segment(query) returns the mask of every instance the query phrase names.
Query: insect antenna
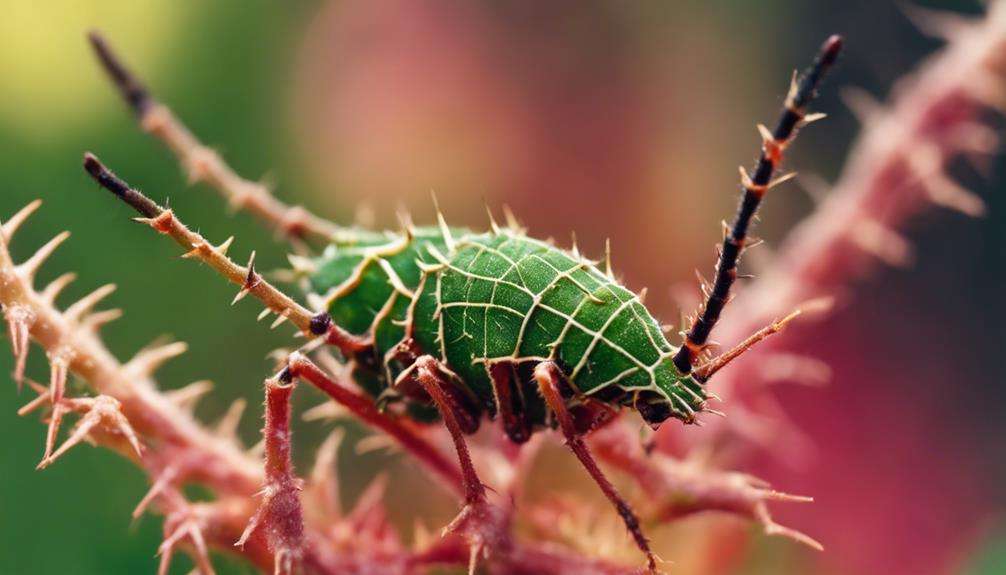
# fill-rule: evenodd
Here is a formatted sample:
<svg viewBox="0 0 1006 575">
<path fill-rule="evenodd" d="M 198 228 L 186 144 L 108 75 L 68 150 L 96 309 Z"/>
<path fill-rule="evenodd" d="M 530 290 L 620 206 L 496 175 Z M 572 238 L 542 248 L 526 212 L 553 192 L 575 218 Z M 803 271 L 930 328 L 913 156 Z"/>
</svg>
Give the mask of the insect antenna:
<svg viewBox="0 0 1006 575">
<path fill-rule="evenodd" d="M 817 88 L 826 73 L 836 60 L 842 47 L 843 39 L 835 34 L 826 40 L 811 67 L 798 79 L 794 76 L 783 110 L 773 132 L 761 124 L 758 128 L 763 138 L 762 151 L 752 176 L 741 167 L 741 182 L 744 192 L 734 219 L 720 249 L 715 278 L 711 290 L 705 297 L 705 302 L 686 335 L 685 341 L 674 357 L 675 366 L 684 374 L 692 372 L 694 362 L 707 344 L 709 336 L 730 296 L 730 290 L 737 277 L 737 264 L 746 242 L 750 225 L 765 194 L 769 189 L 793 176 L 789 175 L 773 180 L 773 175 L 782 161 L 785 148 L 795 136 L 799 128 L 824 116 L 817 114 L 807 114 L 806 108 L 814 97 Z"/>
</svg>

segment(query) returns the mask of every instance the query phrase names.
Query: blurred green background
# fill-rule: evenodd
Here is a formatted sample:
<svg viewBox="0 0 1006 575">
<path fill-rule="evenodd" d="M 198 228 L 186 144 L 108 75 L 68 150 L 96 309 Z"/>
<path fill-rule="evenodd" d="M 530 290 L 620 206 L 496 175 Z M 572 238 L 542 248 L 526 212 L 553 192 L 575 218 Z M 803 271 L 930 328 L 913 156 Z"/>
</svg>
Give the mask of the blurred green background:
<svg viewBox="0 0 1006 575">
<path fill-rule="evenodd" d="M 103 334 L 110 348 L 122 359 L 164 333 L 190 343 L 190 351 L 157 374 L 167 389 L 205 378 L 218 384 L 197 412 L 208 421 L 221 415 L 233 398 L 245 397 L 251 406 L 240 431 L 249 444 L 255 441 L 267 351 L 288 343 L 289 328 L 271 332 L 255 322 L 256 305 L 228 306 L 234 290 L 197 265 L 178 259 L 175 247 L 129 221 L 129 212 L 96 189 L 79 168 L 82 151 L 91 150 L 128 180 L 170 206 L 209 239 L 238 238 L 231 253 L 239 261 L 256 248 L 262 270 L 285 266 L 284 247 L 246 215 L 230 216 L 220 199 L 202 186 L 193 188 L 160 144 L 142 134 L 93 62 L 84 40 L 85 30 L 100 28 L 166 104 L 245 176 L 275 181 L 278 195 L 345 222 L 368 207 L 377 225 L 392 225 L 396 203 L 405 204 L 420 222 L 429 219 L 428 191 L 435 187 L 452 223 L 483 226 L 482 202 L 512 204 L 536 235 L 566 238 L 573 229 L 589 253 L 598 253 L 607 234 L 614 237 L 616 263 L 630 286 L 650 285 L 653 304 L 666 318 L 676 317 L 668 286 L 712 265 L 709 247 L 735 200 L 736 164 L 749 161 L 758 146 L 752 123 L 771 119 L 792 68 L 803 64 L 821 39 L 833 31 L 848 35 L 849 52 L 818 106 L 832 117 L 800 139 L 791 164 L 833 178 L 858 127 L 836 95 L 838 85 L 860 85 L 879 95 L 939 44 L 915 31 L 892 1 L 574 2 L 358 2 L 218 0 L 212 2 L 63 0 L 6 0 L 0 20 L 0 171 L 5 177 L 0 219 L 38 196 L 46 203 L 17 238 L 12 250 L 21 258 L 63 228 L 74 235 L 43 270 L 40 283 L 70 269 L 80 274 L 64 303 L 108 281 L 120 285 L 107 304 L 127 312 Z M 1006 573 L 1006 539 L 994 536 L 1003 504 L 1003 342 L 1004 170 L 999 160 L 989 180 L 966 180 L 990 203 L 990 217 L 977 222 L 936 210 L 909 231 L 921 256 L 913 270 L 881 271 L 865 283 L 844 324 L 866 349 L 882 349 L 889 371 L 904 363 L 932 362 L 941 377 L 920 378 L 909 388 L 945 399 L 955 409 L 925 416 L 942 439 L 929 455 L 937 468 L 948 450 L 973 456 L 977 464 L 921 500 L 895 501 L 875 514 L 908 512 L 890 547 L 918 551 L 926 566 L 840 557 L 816 573 Z M 42 450 L 43 426 L 13 413 L 26 397 L 0 384 L 0 574 L 154 573 L 161 519 L 149 515 L 131 524 L 129 513 L 148 487 L 144 475 L 107 451 L 79 448 L 44 473 L 33 471 Z M 764 211 L 764 236 L 777 240 L 811 205 L 796 189 L 782 192 Z M 770 542 L 753 551 L 744 573 L 808 572 L 808 559 L 792 560 L 786 543 Z M 450 501 L 434 495 L 422 509 L 403 507 L 425 483 L 393 482 L 392 512 L 402 518 L 421 513 L 435 525 L 451 516 Z M 342 454 L 347 500 L 377 471 L 398 464 L 387 456 Z M 919 356 L 915 348 L 927 337 L 946 337 L 946 357 Z M 308 424 L 298 431 L 298 446 L 314 446 L 327 430 Z M 28 373 L 44 379 L 46 368 L 36 349 Z M 976 13 L 975 2 L 939 2 L 940 7 Z M 919 531 L 915 511 L 947 529 Z M 912 411 L 912 396 L 886 407 L 889 412 Z M 925 453 L 928 430 L 905 440 Z M 965 508 L 953 496 L 971 493 L 981 503 Z M 823 508 L 812 504 L 791 517 L 809 517 Z M 869 331 L 879 312 L 891 328 Z M 833 385 L 886 385 L 838 378 Z M 771 477 L 785 489 L 789 470 Z M 222 572 L 249 572 L 234 562 Z M 171 572 L 188 572 L 184 557 Z M 884 545 L 862 542 L 881 555 Z M 303 407 L 318 399 L 301 393 Z M 4 353 L 0 373 L 12 366 Z"/>
</svg>

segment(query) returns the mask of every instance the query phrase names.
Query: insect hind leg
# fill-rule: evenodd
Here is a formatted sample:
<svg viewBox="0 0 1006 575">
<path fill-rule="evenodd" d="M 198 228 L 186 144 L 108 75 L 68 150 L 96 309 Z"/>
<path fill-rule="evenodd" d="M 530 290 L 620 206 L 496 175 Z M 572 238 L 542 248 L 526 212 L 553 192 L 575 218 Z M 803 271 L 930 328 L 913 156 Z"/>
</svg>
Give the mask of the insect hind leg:
<svg viewBox="0 0 1006 575">
<path fill-rule="evenodd" d="M 465 433 L 452 398 L 446 391 L 452 384 L 437 360 L 430 355 L 418 357 L 413 366 L 414 370 L 413 377 L 421 385 L 437 407 L 450 434 L 461 465 L 464 485 L 465 504 L 461 512 L 447 527 L 444 531 L 455 533 L 465 539 L 471 550 L 469 572 L 473 574 L 479 556 L 488 556 L 490 551 L 499 551 L 508 547 L 506 523 L 507 515 L 503 510 L 489 503 L 486 496 L 486 488 L 477 473 L 464 437 Z"/>
<path fill-rule="evenodd" d="M 650 548 L 649 541 L 642 530 L 638 517 L 627 502 L 619 493 L 600 468 L 583 439 L 573 414 L 567 407 L 560 390 L 564 379 L 561 371 L 555 363 L 547 361 L 537 365 L 534 371 L 534 376 L 545 402 L 555 415 L 567 444 L 602 491 L 615 507 L 640 550 L 646 555 L 650 574 L 656 573 L 656 558 Z"/>
</svg>

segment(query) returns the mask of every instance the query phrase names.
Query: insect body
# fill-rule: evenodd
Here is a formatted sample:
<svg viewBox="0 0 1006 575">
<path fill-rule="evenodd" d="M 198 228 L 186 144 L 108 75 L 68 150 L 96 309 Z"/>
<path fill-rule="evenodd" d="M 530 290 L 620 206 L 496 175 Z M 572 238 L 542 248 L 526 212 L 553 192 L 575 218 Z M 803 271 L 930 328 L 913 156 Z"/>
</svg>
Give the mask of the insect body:
<svg viewBox="0 0 1006 575">
<path fill-rule="evenodd" d="M 336 346 L 350 365 L 354 381 L 383 407 L 409 418 L 428 421 L 438 415 L 451 433 L 461 466 L 466 507 L 450 528 L 467 538 L 474 554 L 492 544 L 492 521 L 505 521 L 489 504 L 464 439 L 487 417 L 500 420 L 511 441 L 522 443 L 537 430 L 554 423 L 574 453 L 618 511 L 654 572 L 656 562 L 635 514 L 597 466 L 582 436 L 612 417 L 618 406 L 630 406 L 654 427 L 670 417 L 690 423 L 707 408 L 705 384 L 712 374 L 786 321 L 776 323 L 716 359 L 704 360 L 708 337 L 728 299 L 754 215 L 767 190 L 787 177 L 771 179 L 798 129 L 820 116 L 806 113 L 817 86 L 840 52 L 841 38 L 828 38 L 811 68 L 793 84 L 774 130 L 758 126 L 764 141 L 757 166 L 750 174 L 742 169 L 742 201 L 721 247 L 715 279 L 701 308 L 680 346 L 673 346 L 637 296 L 581 256 L 527 236 L 513 225 L 483 233 L 449 228 L 440 215 L 437 227 L 406 227 L 401 233 L 380 233 L 341 228 L 280 203 L 264 189 L 243 180 L 204 147 L 124 68 L 99 36 L 91 37 L 100 60 L 146 129 L 164 139 L 197 176 L 202 175 L 232 199 L 293 236 L 309 231 L 327 241 L 321 255 L 299 267 L 316 309 L 308 310 L 258 276 L 252 263 L 243 269 L 174 218 L 173 214 L 116 177 L 93 156 L 85 156 L 85 168 L 100 184 L 145 216 L 143 220 L 243 288 L 239 295 L 253 293 L 270 309 L 319 342 Z M 300 377 L 316 383 L 324 375 L 301 354 L 293 354 L 275 379 L 288 383 Z"/>
<path fill-rule="evenodd" d="M 495 226 L 492 232 L 479 234 L 464 230 L 430 228 L 329 246 L 308 283 L 322 297 L 331 320 L 353 334 L 371 338 L 374 355 L 357 371 L 371 393 L 384 397 L 412 399 L 395 389 L 413 358 L 426 353 L 437 357 L 460 389 L 456 393 L 469 419 L 477 423 L 481 412 L 503 413 L 506 430 L 511 439 L 522 443 L 543 420 L 544 404 L 527 377 L 533 364 L 553 360 L 562 371 L 576 396 L 635 407 L 654 426 L 670 416 L 691 422 L 706 400 L 702 386 L 673 366 L 673 348 L 639 298 L 583 257 L 526 236 L 519 230 Z"/>
</svg>

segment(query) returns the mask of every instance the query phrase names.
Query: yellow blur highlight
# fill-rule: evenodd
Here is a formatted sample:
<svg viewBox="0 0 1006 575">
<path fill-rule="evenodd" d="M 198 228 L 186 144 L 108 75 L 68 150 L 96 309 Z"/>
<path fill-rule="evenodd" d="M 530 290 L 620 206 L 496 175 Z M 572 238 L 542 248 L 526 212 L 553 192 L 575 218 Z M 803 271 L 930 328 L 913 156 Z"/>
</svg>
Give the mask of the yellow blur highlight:
<svg viewBox="0 0 1006 575">
<path fill-rule="evenodd" d="M 85 37 L 87 31 L 94 28 L 103 30 L 114 44 L 130 47 L 124 57 L 149 77 L 155 76 L 160 64 L 170 56 L 166 52 L 172 35 L 188 10 L 169 0 L 132 0 L 122 1 L 100 0 L 11 0 L 4 3 L 3 16 L 0 20 L 0 76 L 4 79 L 0 95 L 0 125 L 29 141 L 43 142 L 64 131 L 73 131 L 95 125 L 111 107 L 120 105 L 93 59 Z"/>
</svg>

